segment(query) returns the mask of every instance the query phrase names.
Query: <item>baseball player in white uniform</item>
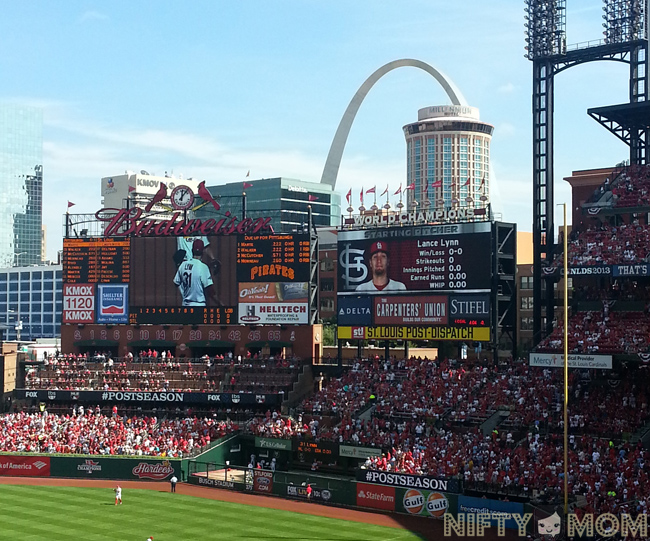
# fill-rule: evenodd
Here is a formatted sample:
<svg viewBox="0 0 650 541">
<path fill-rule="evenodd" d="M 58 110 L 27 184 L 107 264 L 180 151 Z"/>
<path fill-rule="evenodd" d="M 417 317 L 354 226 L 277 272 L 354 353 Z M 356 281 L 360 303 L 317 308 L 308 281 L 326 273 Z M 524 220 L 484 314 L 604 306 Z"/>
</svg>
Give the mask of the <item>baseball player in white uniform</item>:
<svg viewBox="0 0 650 541">
<path fill-rule="evenodd" d="M 178 286 L 183 299 L 183 306 L 206 306 L 206 295 L 213 300 L 216 304 L 220 304 L 216 295 L 210 270 L 208 266 L 201 261 L 205 245 L 201 239 L 195 239 L 192 245 L 192 249 L 193 259 L 182 262 L 178 269 L 173 282 Z"/>
<path fill-rule="evenodd" d="M 115 505 L 122 504 L 122 490 L 120 486 L 119 485 L 114 489 L 115 491 Z"/>
<path fill-rule="evenodd" d="M 177 239 L 177 250 L 181 250 L 185 252 L 182 261 L 187 261 L 192 259 L 192 250 L 194 241 L 201 240 L 204 244 L 204 246 L 208 246 L 209 242 L 206 236 L 186 236 L 188 237 L 179 236 Z"/>
<path fill-rule="evenodd" d="M 389 258 L 388 244 L 384 241 L 374 241 L 366 252 L 372 277 L 370 281 L 361 284 L 357 286 L 356 291 L 361 292 L 376 293 L 381 292 L 406 291 L 406 287 L 404 283 L 388 278 Z"/>
</svg>

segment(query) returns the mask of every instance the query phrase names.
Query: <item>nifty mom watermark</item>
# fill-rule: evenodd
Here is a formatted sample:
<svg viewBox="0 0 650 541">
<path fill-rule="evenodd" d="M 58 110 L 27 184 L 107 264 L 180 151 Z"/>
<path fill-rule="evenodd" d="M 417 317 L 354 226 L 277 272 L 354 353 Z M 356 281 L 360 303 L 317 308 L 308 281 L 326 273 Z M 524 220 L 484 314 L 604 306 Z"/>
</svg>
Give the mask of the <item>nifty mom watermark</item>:
<svg viewBox="0 0 650 541">
<path fill-rule="evenodd" d="M 599 515 L 585 514 L 582 518 L 572 513 L 567 516 L 566 528 L 567 537 L 582 536 L 593 537 L 597 535 L 606 538 L 619 534 L 623 537 L 646 539 L 648 531 L 648 516 L 640 513 L 635 519 L 632 515 L 626 514 L 616 515 L 609 513 Z M 444 514 L 444 536 L 451 536 L 453 532 L 456 536 L 483 537 L 488 529 L 496 525 L 497 535 L 501 537 L 505 536 L 506 521 L 514 521 L 519 537 L 526 537 L 528 525 L 532 518 L 532 513 L 517 513 L 491 512 L 489 513 L 458 513 L 455 518 L 450 514 Z M 556 513 L 548 517 L 537 521 L 537 533 L 547 539 L 554 540 L 562 531 L 562 518 Z"/>
</svg>

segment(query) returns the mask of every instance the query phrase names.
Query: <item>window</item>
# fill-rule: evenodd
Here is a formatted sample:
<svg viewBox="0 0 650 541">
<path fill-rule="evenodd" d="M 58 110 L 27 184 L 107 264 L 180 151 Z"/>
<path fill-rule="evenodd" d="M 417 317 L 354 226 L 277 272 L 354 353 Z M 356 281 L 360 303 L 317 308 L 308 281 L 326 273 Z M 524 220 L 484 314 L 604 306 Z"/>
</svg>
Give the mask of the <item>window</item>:
<svg viewBox="0 0 650 541">
<path fill-rule="evenodd" d="M 520 330 L 523 331 L 529 331 L 533 330 L 533 318 L 524 317 L 526 318 L 520 318 Z"/>
<path fill-rule="evenodd" d="M 325 278 L 320 280 L 320 291 L 325 292 L 333 292 L 334 290 L 334 279 L 332 278 Z"/>
<path fill-rule="evenodd" d="M 334 299 L 332 298 L 321 298 L 320 305 L 321 312 L 322 311 L 324 311 L 329 312 L 334 311 Z"/>
<path fill-rule="evenodd" d="M 523 310 L 529 310 L 533 309 L 533 297 L 526 296 L 528 297 L 521 297 L 521 303 L 520 308 Z"/>
<path fill-rule="evenodd" d="M 323 258 L 321 261 L 321 271 L 333 271 L 334 269 L 334 260 L 331 258 Z"/>
<path fill-rule="evenodd" d="M 533 289 L 533 277 L 531 276 L 524 276 L 520 278 L 520 289 L 525 290 L 529 290 Z"/>
</svg>

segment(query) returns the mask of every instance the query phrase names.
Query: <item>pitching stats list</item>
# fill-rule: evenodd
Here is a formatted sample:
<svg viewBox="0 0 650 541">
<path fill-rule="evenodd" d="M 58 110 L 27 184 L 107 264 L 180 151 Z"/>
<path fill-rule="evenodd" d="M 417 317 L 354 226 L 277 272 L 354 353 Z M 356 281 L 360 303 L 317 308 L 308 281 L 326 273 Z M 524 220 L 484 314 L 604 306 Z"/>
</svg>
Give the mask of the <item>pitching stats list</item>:
<svg viewBox="0 0 650 541">
<path fill-rule="evenodd" d="M 64 239 L 63 262 L 63 282 L 68 284 L 83 283 L 128 283 L 130 279 L 130 270 L 131 248 L 129 239 L 99 238 L 86 238 L 82 239 Z"/>
<path fill-rule="evenodd" d="M 243 282 L 265 281 L 272 282 L 279 282 L 294 281 L 305 282 L 309 280 L 310 244 L 308 235 L 291 234 L 281 235 L 239 236 L 237 244 L 237 273 L 238 281 Z"/>
</svg>

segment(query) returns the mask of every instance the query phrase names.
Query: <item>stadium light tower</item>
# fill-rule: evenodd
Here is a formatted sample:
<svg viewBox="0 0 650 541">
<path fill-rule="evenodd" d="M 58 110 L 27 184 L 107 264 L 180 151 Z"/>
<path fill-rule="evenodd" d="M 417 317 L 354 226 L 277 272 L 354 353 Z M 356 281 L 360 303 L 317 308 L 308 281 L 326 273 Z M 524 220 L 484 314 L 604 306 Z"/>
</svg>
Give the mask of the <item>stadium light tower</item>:
<svg viewBox="0 0 650 541">
<path fill-rule="evenodd" d="M 566 0 L 525 0 L 525 57 L 533 62 L 533 240 L 534 246 L 533 279 L 533 341 L 535 345 L 547 334 L 551 332 L 555 308 L 553 278 L 543 276 L 543 264 L 551 266 L 555 253 L 553 165 L 554 167 L 554 77 L 567 68 L 591 61 L 610 60 L 627 63 L 630 67 L 629 104 L 589 110 L 589 114 L 630 146 L 630 162 L 645 163 L 650 152 L 650 108 L 645 108 L 648 97 L 647 26 L 648 0 L 604 0 L 604 39 L 598 42 L 590 42 L 585 46 L 566 46 Z M 639 105 L 645 110 L 640 118 Z M 545 279 L 547 288 L 544 293 L 542 286 Z M 639 118 L 644 119 L 642 124 L 637 123 Z M 545 310 L 545 319 L 541 316 Z"/>
</svg>

